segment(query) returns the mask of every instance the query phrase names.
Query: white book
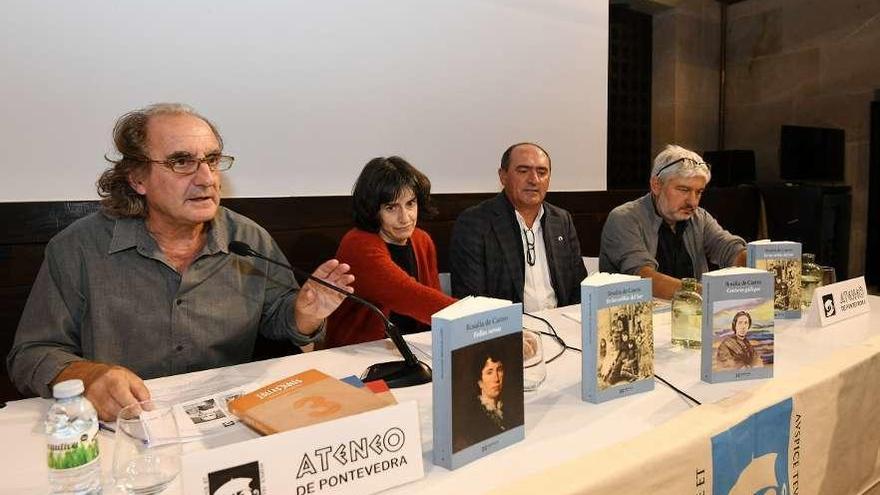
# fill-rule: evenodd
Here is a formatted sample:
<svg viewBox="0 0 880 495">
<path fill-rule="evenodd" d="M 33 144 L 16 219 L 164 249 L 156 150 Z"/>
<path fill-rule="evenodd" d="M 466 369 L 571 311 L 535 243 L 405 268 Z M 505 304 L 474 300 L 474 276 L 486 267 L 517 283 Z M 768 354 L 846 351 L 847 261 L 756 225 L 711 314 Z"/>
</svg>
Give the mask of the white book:
<svg viewBox="0 0 880 495">
<path fill-rule="evenodd" d="M 596 403 L 654 389 L 653 303 L 651 281 L 637 276 L 620 274 L 597 273 L 588 277 L 581 283 L 581 320 L 583 348 L 581 392 L 583 400 Z"/>
<path fill-rule="evenodd" d="M 702 281 L 703 290 L 701 370 L 702 380 L 710 383 L 772 377 L 774 360 L 774 278 L 769 272 L 753 268 L 733 267 L 704 273 Z"/>
<path fill-rule="evenodd" d="M 522 305 L 503 300 L 483 297 L 467 297 L 432 315 L 433 415 L 433 462 L 448 469 L 455 469 L 524 439 Z"/>
<path fill-rule="evenodd" d="M 802 248 L 801 243 L 790 241 L 772 241 L 768 238 L 748 243 L 747 248 L 747 266 L 768 271 L 774 276 L 774 298 L 775 318 L 786 319 L 797 319 L 801 317 L 801 258 Z"/>
</svg>

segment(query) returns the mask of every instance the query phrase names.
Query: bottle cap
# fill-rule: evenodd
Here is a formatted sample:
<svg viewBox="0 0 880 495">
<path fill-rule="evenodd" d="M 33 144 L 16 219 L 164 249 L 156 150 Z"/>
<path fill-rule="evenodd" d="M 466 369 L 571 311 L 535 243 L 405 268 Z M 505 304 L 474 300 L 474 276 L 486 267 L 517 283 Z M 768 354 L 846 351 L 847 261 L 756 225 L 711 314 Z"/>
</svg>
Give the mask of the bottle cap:
<svg viewBox="0 0 880 495">
<path fill-rule="evenodd" d="M 80 395 L 84 392 L 84 385 L 81 379 L 71 379 L 73 380 L 68 380 L 58 383 L 53 386 L 53 397 L 59 399 L 68 398 Z"/>
</svg>

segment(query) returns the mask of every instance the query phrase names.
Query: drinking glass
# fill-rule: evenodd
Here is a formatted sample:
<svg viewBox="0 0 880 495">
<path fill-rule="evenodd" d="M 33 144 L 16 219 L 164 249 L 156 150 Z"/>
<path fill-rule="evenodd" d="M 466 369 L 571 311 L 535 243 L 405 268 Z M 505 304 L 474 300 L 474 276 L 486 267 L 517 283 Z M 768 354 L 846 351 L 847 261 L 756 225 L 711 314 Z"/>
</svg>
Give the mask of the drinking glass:
<svg viewBox="0 0 880 495">
<path fill-rule="evenodd" d="M 821 283 L 820 281 L 821 286 L 826 286 L 831 284 L 836 283 L 836 271 L 834 267 L 830 266 L 819 266 L 822 274 Z"/>
<path fill-rule="evenodd" d="M 544 360 L 542 341 L 539 333 L 531 330 L 523 329 L 523 385 L 524 391 L 532 391 L 537 390 L 544 381 L 546 377 L 546 364 Z"/>
<path fill-rule="evenodd" d="M 819 266 L 815 262 L 815 254 L 809 253 L 802 253 L 801 291 L 801 306 L 803 310 L 809 309 L 813 298 L 814 290 L 821 284 L 822 274 Z"/>
<path fill-rule="evenodd" d="M 142 495 L 156 494 L 164 490 L 180 472 L 181 445 L 178 425 L 170 402 L 149 400 L 129 405 L 122 409 L 117 416 L 113 470 L 113 476 L 117 487 L 126 493 Z"/>
</svg>

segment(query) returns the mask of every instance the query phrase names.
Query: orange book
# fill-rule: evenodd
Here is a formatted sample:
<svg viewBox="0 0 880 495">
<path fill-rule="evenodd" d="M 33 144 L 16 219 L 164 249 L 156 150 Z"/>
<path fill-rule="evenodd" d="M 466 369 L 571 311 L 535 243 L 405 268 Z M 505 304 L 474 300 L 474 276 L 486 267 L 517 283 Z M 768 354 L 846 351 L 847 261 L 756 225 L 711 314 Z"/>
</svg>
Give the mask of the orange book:
<svg viewBox="0 0 880 495">
<path fill-rule="evenodd" d="M 355 387 L 314 369 L 306 371 L 280 380 L 230 401 L 228 405 L 229 411 L 237 416 L 243 422 L 260 433 L 266 435 L 289 430 L 351 415 L 385 406 L 388 402 L 368 389 Z"/>
</svg>

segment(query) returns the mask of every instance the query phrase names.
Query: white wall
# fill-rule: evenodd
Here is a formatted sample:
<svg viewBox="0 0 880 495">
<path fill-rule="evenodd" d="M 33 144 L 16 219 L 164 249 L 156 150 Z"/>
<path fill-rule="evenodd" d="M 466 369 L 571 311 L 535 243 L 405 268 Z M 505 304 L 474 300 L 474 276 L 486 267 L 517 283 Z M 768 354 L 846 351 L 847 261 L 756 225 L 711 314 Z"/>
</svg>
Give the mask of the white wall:
<svg viewBox="0 0 880 495">
<path fill-rule="evenodd" d="M 319 0 L 286 1 L 156 0 L 141 3 L 112 0 L 53 1 L 45 0 L 5 0 L 0 19 L 0 99 L 3 111 L 0 127 L 3 178 L 0 182 L 0 202 L 95 198 L 94 181 L 106 165 L 101 156 L 111 151 L 111 125 L 120 114 L 159 100 L 189 103 L 218 124 L 226 142 L 226 151 L 238 159 L 226 179 L 225 196 L 287 196 L 348 194 L 359 170 L 368 159 L 380 155 L 400 154 L 431 177 L 435 192 L 498 191 L 496 172 L 501 151 L 510 143 L 529 139 L 543 144 L 553 156 L 552 190 L 605 190 L 606 150 L 608 3 L 601 0 Z"/>
</svg>

